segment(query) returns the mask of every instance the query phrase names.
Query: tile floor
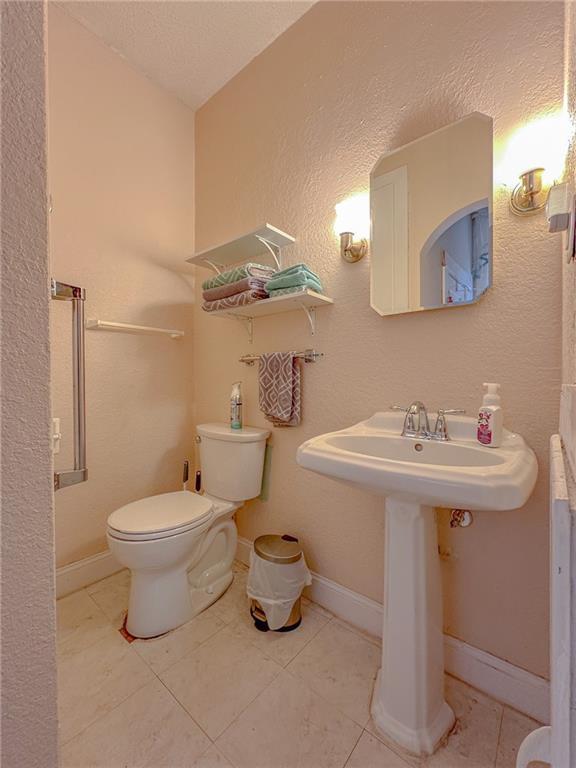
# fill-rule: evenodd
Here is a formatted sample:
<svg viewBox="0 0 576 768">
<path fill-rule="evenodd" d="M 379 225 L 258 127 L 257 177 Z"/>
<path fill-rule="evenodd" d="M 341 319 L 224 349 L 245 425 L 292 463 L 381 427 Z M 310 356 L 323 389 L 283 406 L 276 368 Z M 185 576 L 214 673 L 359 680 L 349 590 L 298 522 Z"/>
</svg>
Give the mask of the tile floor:
<svg viewBox="0 0 576 768">
<path fill-rule="evenodd" d="M 161 638 L 129 644 L 118 631 L 124 619 L 130 578 L 126 570 L 58 601 L 59 692 L 61 768 L 345 768 L 514 768 L 516 751 L 524 736 L 539 724 L 447 676 L 447 697 L 458 717 L 458 725 L 444 748 L 422 762 L 385 743 L 370 721 L 369 707 L 372 685 L 378 668 L 379 652 L 378 642 L 354 630 L 314 603 L 304 601 L 302 626 L 291 634 L 259 633 L 252 624 L 245 595 L 246 569 L 238 563 L 232 586 L 218 602 L 186 625 Z"/>
</svg>

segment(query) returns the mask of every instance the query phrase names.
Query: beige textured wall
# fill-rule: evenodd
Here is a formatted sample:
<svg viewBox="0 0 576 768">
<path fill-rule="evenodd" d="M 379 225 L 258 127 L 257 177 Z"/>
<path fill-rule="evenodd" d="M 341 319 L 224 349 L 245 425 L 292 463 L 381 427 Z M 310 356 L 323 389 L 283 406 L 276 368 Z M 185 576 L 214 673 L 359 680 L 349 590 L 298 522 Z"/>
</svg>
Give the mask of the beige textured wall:
<svg viewBox="0 0 576 768">
<path fill-rule="evenodd" d="M 57 564 L 65 564 L 104 550 L 106 517 L 118 506 L 141 497 L 179 488 L 183 458 L 191 452 L 194 422 L 192 392 L 192 288 L 182 271 L 185 257 L 193 251 L 194 115 L 188 107 L 154 85 L 58 8 L 49 7 L 49 172 L 53 209 L 50 220 L 51 270 L 56 278 L 87 288 L 86 317 L 186 330 L 185 340 L 86 331 L 88 483 L 60 491 L 56 499 Z M 53 357 L 53 414 L 62 418 L 63 446 L 56 464 L 69 465 L 72 446 L 69 307 L 64 303 L 52 307 Z"/>
<path fill-rule="evenodd" d="M 2 403 L 1 426 L 1 544 L 2 584 L 1 603 L 2 655 L 1 708 L 2 714 L 0 763 L 5 768 L 57 768 L 57 741 L 52 468 L 49 426 L 50 406 L 48 311 L 49 303 L 46 175 L 44 5 L 40 2 L 1 2 L 0 7 L 1 111 L 1 196 L 0 200 L 1 242 L 1 385 Z"/>
<path fill-rule="evenodd" d="M 560 270 L 556 241 L 547 236 L 542 217 L 520 220 L 510 214 L 504 189 L 494 190 L 494 288 L 474 307 L 381 318 L 369 308 L 369 258 L 353 266 L 341 262 L 332 229 L 334 204 L 355 191 L 367 188 L 370 169 L 381 154 L 476 110 L 492 116 L 497 144 L 519 125 L 545 110 L 556 110 L 562 102 L 563 60 L 563 6 L 559 3 L 474 3 L 320 2 L 198 111 L 196 123 L 196 245 L 199 250 L 268 221 L 297 236 L 297 244 L 285 254 L 290 263 L 305 260 L 321 275 L 336 306 L 318 312 L 318 333 L 311 340 L 304 315 L 290 314 L 257 320 L 252 351 L 240 323 L 196 313 L 196 405 L 199 420 L 226 420 L 231 382 L 244 380 L 246 423 L 264 425 L 257 406 L 257 372 L 236 362 L 241 353 L 315 346 L 327 356 L 304 371 L 304 420 L 301 428 L 274 431 L 270 501 L 249 503 L 240 515 L 240 535 L 251 538 L 263 532 L 290 532 L 301 536 L 313 570 L 371 598 L 381 600 L 383 572 L 383 515 L 381 499 L 298 469 L 295 460 L 296 447 L 310 436 L 349 425 L 394 402 L 405 403 L 420 397 L 430 406 L 463 407 L 473 414 L 478 408 L 483 380 L 501 381 L 506 425 L 521 432 L 538 454 L 541 476 L 531 501 L 521 510 L 497 514 L 477 514 L 472 529 L 449 531 L 445 513 L 439 526 L 442 545 L 453 549 L 452 561 L 444 564 L 446 632 L 538 674 L 548 674 L 548 576 L 547 459 L 549 434 L 556 430 L 560 376 Z"/>
</svg>

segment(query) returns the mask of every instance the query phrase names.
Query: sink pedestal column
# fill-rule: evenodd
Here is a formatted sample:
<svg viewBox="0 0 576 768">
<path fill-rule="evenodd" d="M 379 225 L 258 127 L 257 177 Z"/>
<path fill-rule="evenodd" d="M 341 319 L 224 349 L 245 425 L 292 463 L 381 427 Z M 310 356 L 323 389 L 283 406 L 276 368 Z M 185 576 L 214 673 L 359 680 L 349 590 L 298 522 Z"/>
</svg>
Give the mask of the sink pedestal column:
<svg viewBox="0 0 576 768">
<path fill-rule="evenodd" d="M 375 684 L 371 710 L 374 722 L 384 735 L 415 754 L 431 754 L 454 724 L 454 714 L 444 698 L 444 669 L 441 580 L 437 543 L 436 514 L 434 508 L 387 497 L 385 517 L 385 565 L 384 612 L 382 665 Z"/>
</svg>

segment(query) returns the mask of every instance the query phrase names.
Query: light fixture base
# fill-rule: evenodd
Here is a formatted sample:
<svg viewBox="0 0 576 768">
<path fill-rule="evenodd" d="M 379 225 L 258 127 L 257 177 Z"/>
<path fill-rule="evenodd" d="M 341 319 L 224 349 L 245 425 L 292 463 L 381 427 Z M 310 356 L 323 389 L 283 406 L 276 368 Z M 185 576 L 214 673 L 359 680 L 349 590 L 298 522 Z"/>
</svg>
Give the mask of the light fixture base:
<svg viewBox="0 0 576 768">
<path fill-rule="evenodd" d="M 514 189 L 510 198 L 510 207 L 513 213 L 520 216 L 532 215 L 537 213 L 545 207 L 546 203 L 546 195 L 542 194 L 542 176 L 545 168 L 534 168 L 523 173 L 519 176 L 520 182 Z"/>
<path fill-rule="evenodd" d="M 363 238 L 358 242 L 354 242 L 354 235 L 350 232 L 340 233 L 341 249 L 341 255 L 344 260 L 349 263 L 355 263 L 362 259 L 368 252 L 368 243 L 367 239 Z"/>
</svg>

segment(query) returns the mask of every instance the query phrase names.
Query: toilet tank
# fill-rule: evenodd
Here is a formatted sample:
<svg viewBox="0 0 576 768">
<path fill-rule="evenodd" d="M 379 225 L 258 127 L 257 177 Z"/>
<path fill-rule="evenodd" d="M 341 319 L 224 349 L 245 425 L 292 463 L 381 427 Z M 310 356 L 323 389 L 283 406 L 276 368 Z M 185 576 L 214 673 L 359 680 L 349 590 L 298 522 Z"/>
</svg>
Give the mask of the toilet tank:
<svg viewBox="0 0 576 768">
<path fill-rule="evenodd" d="M 258 496 L 261 490 L 266 440 L 270 434 L 269 430 L 253 427 L 245 427 L 241 429 L 231 429 L 228 424 L 218 423 L 197 425 L 197 432 L 200 438 L 200 451 L 202 475 L 202 485 L 205 492 L 213 496 L 233 502 L 241 502 Z"/>
</svg>

